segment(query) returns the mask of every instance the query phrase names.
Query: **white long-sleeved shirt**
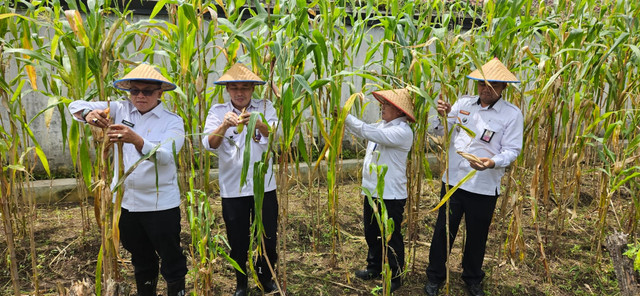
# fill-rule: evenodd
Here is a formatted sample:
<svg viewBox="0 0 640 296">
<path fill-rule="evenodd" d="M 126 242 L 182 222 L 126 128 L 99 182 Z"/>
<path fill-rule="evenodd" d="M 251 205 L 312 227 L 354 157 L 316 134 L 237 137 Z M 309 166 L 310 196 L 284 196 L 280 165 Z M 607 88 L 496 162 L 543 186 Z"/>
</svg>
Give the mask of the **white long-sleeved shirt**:
<svg viewBox="0 0 640 296">
<path fill-rule="evenodd" d="M 180 192 L 177 181 L 177 173 L 173 149 L 174 143 L 176 155 L 183 146 L 185 136 L 183 120 L 177 115 L 164 109 L 161 103 L 153 109 L 142 115 L 130 101 L 126 99 L 122 101 L 112 101 L 110 107 L 110 114 L 114 123 L 127 125 L 145 140 L 141 153 L 139 153 L 133 144 L 127 143 L 123 144 L 123 159 L 125 172 L 144 155 L 148 153 L 158 145 L 160 146 L 155 153 L 155 158 L 157 165 L 157 187 L 156 183 L 156 170 L 154 162 L 151 158 L 140 163 L 126 179 L 124 183 L 124 196 L 122 202 L 122 208 L 135 212 L 159 211 L 174 208 L 180 205 Z M 107 108 L 107 102 L 101 102 L 73 101 L 68 108 L 72 114 L 85 109 L 99 110 Z M 119 178 L 117 169 L 118 165 L 118 151 L 114 148 L 114 177 L 111 185 L 113 189 Z M 83 122 L 85 120 L 72 116 L 74 120 Z"/>
<path fill-rule="evenodd" d="M 254 195 L 253 188 L 253 171 L 254 163 L 260 161 L 263 153 L 267 151 L 268 147 L 268 137 L 263 136 L 256 128 L 255 135 L 258 141 L 250 140 L 250 164 L 248 169 L 246 182 L 244 186 L 240 188 L 241 175 L 243 163 L 243 157 L 245 146 L 245 141 L 248 130 L 246 126 L 241 133 L 238 133 L 236 127 L 229 127 L 225 133 L 224 138 L 219 147 L 214 149 L 209 146 L 208 135 L 214 131 L 222 124 L 225 114 L 229 112 L 234 112 L 239 115 L 242 111 L 235 108 L 231 102 L 213 105 L 208 113 L 204 130 L 205 135 L 201 141 L 205 149 L 216 153 L 218 157 L 219 177 L 220 194 L 222 198 L 234 198 Z M 266 100 L 258 100 L 252 99 L 245 112 L 257 112 L 262 113 L 270 126 L 276 126 L 278 119 L 272 103 Z M 272 170 L 272 160 L 270 157 L 267 171 L 264 182 L 265 186 L 264 191 L 268 192 L 276 189 L 276 185 L 275 176 Z"/>
<path fill-rule="evenodd" d="M 505 168 L 515 160 L 522 150 L 523 134 L 523 116 L 519 108 L 501 98 L 491 106 L 481 107 L 478 96 L 462 96 L 453 105 L 447 119 L 449 128 L 458 123 L 468 128 L 475 133 L 475 137 L 470 136 L 464 129 L 456 126 L 451 135 L 451 143 L 449 149 L 449 185 L 455 185 L 472 170 L 468 161 L 455 152 L 461 151 L 473 154 L 479 157 L 489 157 L 495 162 L 495 167 L 478 172 L 459 188 L 474 193 L 493 196 L 500 194 L 501 179 L 505 172 Z M 440 135 L 444 135 L 444 127 L 437 118 L 433 123 L 434 133 Z M 446 182 L 447 175 L 445 173 L 442 180 Z"/>
<path fill-rule="evenodd" d="M 362 175 L 362 186 L 370 191 L 375 198 L 378 195 L 376 189 L 378 182 L 378 176 L 376 171 L 370 169 L 371 164 L 380 165 L 387 165 L 388 169 L 384 178 L 385 184 L 383 194 L 383 199 L 390 200 L 407 198 L 407 179 L 406 175 L 407 157 L 413 143 L 413 132 L 406 121 L 406 117 L 397 118 L 389 122 L 383 121 L 372 124 L 367 124 L 351 115 L 348 115 L 345 121 L 345 126 L 348 131 L 361 138 L 368 140 L 366 154 L 364 159 Z"/>
</svg>

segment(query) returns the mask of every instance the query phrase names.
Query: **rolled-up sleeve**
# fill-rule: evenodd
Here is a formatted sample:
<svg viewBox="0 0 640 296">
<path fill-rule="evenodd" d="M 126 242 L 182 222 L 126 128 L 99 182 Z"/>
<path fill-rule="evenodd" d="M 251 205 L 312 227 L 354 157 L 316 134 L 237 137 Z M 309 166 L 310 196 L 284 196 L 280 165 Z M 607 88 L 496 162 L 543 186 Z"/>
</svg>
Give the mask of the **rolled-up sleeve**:
<svg viewBox="0 0 640 296">
<path fill-rule="evenodd" d="M 412 134 L 410 129 L 408 130 L 397 126 L 393 126 L 383 129 L 379 129 L 374 125 L 365 123 L 362 121 L 349 114 L 345 120 L 345 124 L 350 132 L 359 137 L 389 147 L 400 147 L 410 149 L 412 142 Z"/>
<path fill-rule="evenodd" d="M 445 132 L 444 129 L 445 128 L 439 115 L 437 115 L 429 122 L 431 122 L 429 130 L 432 134 L 439 136 L 443 136 Z M 447 114 L 447 118 L 448 128 L 451 129 L 456 122 L 457 115 L 459 111 L 459 105 L 457 102 L 452 105 L 450 112 Z"/>
<path fill-rule="evenodd" d="M 107 108 L 108 107 L 108 103 L 104 101 L 95 102 L 91 102 L 79 100 L 77 101 L 71 102 L 68 107 L 68 109 L 71 114 L 73 119 L 80 122 L 87 122 L 83 119 L 77 118 L 74 114 L 85 109 L 97 110 L 95 109 L 103 110 Z"/>
<path fill-rule="evenodd" d="M 202 144 L 205 150 L 212 151 L 216 151 L 216 149 L 211 147 L 209 143 L 209 135 L 219 127 L 222 123 L 222 119 L 224 115 L 222 116 L 216 113 L 216 109 L 212 107 L 209 111 L 205 122 L 205 126 L 203 132 L 204 134 L 202 138 Z"/>
</svg>

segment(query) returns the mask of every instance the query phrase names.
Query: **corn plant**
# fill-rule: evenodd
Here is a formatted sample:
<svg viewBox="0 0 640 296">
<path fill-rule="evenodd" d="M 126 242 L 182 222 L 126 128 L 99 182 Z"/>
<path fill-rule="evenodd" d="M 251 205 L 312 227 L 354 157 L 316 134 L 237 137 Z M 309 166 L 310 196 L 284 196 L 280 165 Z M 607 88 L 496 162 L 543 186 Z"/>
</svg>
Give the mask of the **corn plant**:
<svg viewBox="0 0 640 296">
<path fill-rule="evenodd" d="M 181 188 L 186 191 L 194 246 L 194 267 L 209 270 L 222 253 L 223 242 L 203 230 L 214 225 L 203 195 L 215 192 L 209 185 L 210 156 L 200 148 L 202 126 L 210 105 L 223 100 L 223 89 L 207 87 L 218 69 L 238 61 L 247 63 L 270 84 L 256 90 L 256 97 L 270 99 L 278 111 L 280 136 L 269 141 L 275 155 L 264 156 L 279 164 L 277 174 L 281 211 L 279 279 L 286 285 L 288 189 L 289 179 L 287 167 L 298 164 L 297 152 L 311 165 L 310 152 L 317 136 L 329 159 L 327 208 L 322 212 L 320 199 L 315 201 L 314 250 L 325 219 L 330 223 L 331 251 L 335 265 L 340 247 L 340 231 L 338 227 L 341 133 L 343 101 L 351 101 L 356 112 L 362 110 L 364 94 L 374 87 L 409 87 L 415 95 L 416 123 L 412 126 L 416 140 L 409 158 L 407 231 L 408 247 L 414 251 L 419 232 L 421 196 L 428 190 L 421 182 L 431 174 L 425 151 L 439 151 L 427 141 L 429 113 L 437 97 L 453 103 L 460 94 L 474 93 L 474 87 L 464 75 L 496 56 L 524 82 L 505 91 L 505 98 L 521 108 L 525 116 L 524 153 L 506 174 L 504 195 L 497 217 L 501 232 L 505 254 L 521 262 L 531 251 L 524 246 L 533 244 L 550 280 L 547 253 L 557 252 L 567 225 L 576 215 L 585 175 L 596 175 L 599 179 L 595 208 L 599 212 L 593 246 L 598 254 L 600 243 L 610 228 L 620 228 L 635 234 L 639 215 L 637 138 L 640 53 L 638 31 L 640 9 L 635 1 L 565 1 L 499 0 L 478 5 L 465 1 L 264 1 L 158 1 L 150 16 L 134 22 L 130 10 L 112 1 L 68 1 L 70 11 L 62 11 L 58 0 L 38 2 L 6 1 L 0 4 L 0 68 L 3 106 L 8 109 L 2 123 L 2 214 L 11 265 L 18 262 L 14 240 L 29 233 L 35 205 L 27 201 L 21 211 L 16 196 L 29 190 L 28 182 L 35 158 L 46 167 L 46 158 L 30 126 L 34 119 L 25 117 L 23 92 L 30 88 L 49 97 L 46 109 L 38 113 L 48 123 L 55 114 L 65 115 L 65 104 L 73 100 L 107 100 L 115 93 L 108 83 L 120 76 L 122 65 L 141 60 L 158 65 L 164 75 L 174 79 L 179 88 L 164 98 L 169 108 L 184 118 L 188 141 L 178 156 Z M 63 132 L 80 182 L 101 195 L 93 206 L 101 225 L 113 225 L 118 213 L 110 203 L 111 193 L 96 189 L 95 184 L 105 184 L 112 171 L 102 159 L 101 141 L 90 141 L 91 129 L 61 116 Z M 100 260 L 105 269 L 99 276 L 116 266 L 114 249 L 105 245 Z M 631 194 L 635 206 L 623 211 L 610 206 L 622 194 Z M 213 279 L 192 271 L 202 294 Z M 530 225 L 536 230 L 534 242 L 526 242 L 521 233 Z M 16 294 L 20 287 L 17 266 L 9 265 Z M 6 78 L 7 64 L 18 69 L 20 76 Z M 254 252 L 259 252 L 260 241 L 258 235 L 252 239 Z M 89 230 L 88 212 L 83 211 L 84 231 Z M 157 17 L 162 8 L 169 12 L 167 21 Z M 89 156 L 94 148 L 99 156 L 93 165 Z M 103 241 L 118 237 L 113 233 L 104 232 Z M 204 169 L 205 173 L 191 179 L 188 175 Z M 447 160 L 446 152 L 438 155 L 441 163 Z M 309 175 L 310 188 L 315 176 Z M 37 275 L 30 280 L 37 286 Z M 356 94 L 346 100 L 345 93 Z"/>
<path fill-rule="evenodd" d="M 32 90 L 38 90 L 36 70 L 37 62 L 19 48 L 30 49 L 42 45 L 42 40 L 33 37 L 33 32 L 37 32 L 38 28 L 32 18 L 37 15 L 36 6 L 29 6 L 23 15 L 16 14 L 7 2 L 0 7 L 0 99 L 7 112 L 6 117 L 0 117 L 1 126 L 0 131 L 0 163 L 2 167 L 0 174 L 0 212 L 2 216 L 3 230 L 7 239 L 9 266 L 14 294 L 19 296 L 22 287 L 19 279 L 15 240 L 20 237 L 29 236 L 29 254 L 31 258 L 31 275 L 30 280 L 38 296 L 39 292 L 39 281 L 34 233 L 34 223 L 36 216 L 36 203 L 30 190 L 35 158 L 39 159 L 48 175 L 50 175 L 48 162 L 31 128 L 32 119 L 28 118 L 25 109 L 26 104 L 23 98 L 23 89 L 28 81 Z M 9 64 L 23 70 L 19 75 L 10 79 L 6 75 Z"/>
<path fill-rule="evenodd" d="M 57 106 L 62 118 L 66 117 L 62 104 L 72 100 L 87 99 L 97 96 L 99 100 L 108 101 L 112 91 L 108 82 L 113 80 L 119 64 L 112 62 L 115 58 L 117 33 L 126 15 L 118 14 L 113 20 L 105 16 L 118 11 L 110 8 L 111 1 L 102 1 L 94 2 L 92 8 L 70 1 L 69 5 L 73 10 L 61 11 L 58 5 L 54 5 L 55 15 L 50 15 L 48 26 L 53 33 L 52 42 L 45 48 L 50 51 L 45 54 L 33 54 L 50 67 L 47 72 L 48 91 L 56 101 L 50 102 L 52 106 Z M 118 204 L 111 204 L 112 195 L 109 186 L 113 172 L 107 159 L 111 145 L 103 135 L 105 131 L 91 131 L 86 127 L 83 131 L 74 121 L 69 131 L 70 151 L 76 165 L 80 167 L 85 183 L 93 188 L 96 195 L 94 207 L 98 224 L 101 228 L 102 243 L 96 274 L 96 293 L 101 294 L 102 278 L 107 282 L 120 280 L 117 263 L 119 240 L 118 223 L 120 210 Z M 80 137 L 93 132 L 97 153 L 96 164 L 92 167 L 88 152 L 90 146 L 87 137 Z M 116 195 L 116 200 L 122 200 L 122 187 Z M 63 134 L 67 135 L 67 125 L 63 124 Z M 60 21 L 59 16 L 64 15 L 66 22 Z M 67 34 L 66 26 L 70 27 L 72 34 Z M 68 90 L 66 95 L 61 90 L 64 86 Z M 88 92 L 90 86 L 96 87 L 94 91 Z M 85 13 L 85 19 L 81 16 L 80 10 Z M 92 175 L 98 177 L 94 184 Z M 122 166 L 120 176 L 124 175 Z"/>
<path fill-rule="evenodd" d="M 236 270 L 241 268 L 226 253 L 223 246 L 228 247 L 228 244 L 221 235 L 214 234 L 213 229 L 218 228 L 210 217 L 214 216 L 208 197 L 206 193 L 195 188 L 195 171 L 192 171 L 192 175 L 189 179 L 189 191 L 185 194 L 189 205 L 186 209 L 190 228 L 192 242 L 190 252 L 193 266 L 196 266 L 193 272 L 194 292 L 198 295 L 212 295 L 214 280 L 212 276 L 215 267 L 221 257 L 230 262 Z"/>
<path fill-rule="evenodd" d="M 384 178 L 388 169 L 387 165 L 379 165 L 371 164 L 369 168 L 370 172 L 375 171 L 377 176 L 376 195 L 375 201 L 372 193 L 368 188 L 361 187 L 367 198 L 368 205 L 373 209 L 374 216 L 371 218 L 375 218 L 381 234 L 382 265 L 382 276 L 383 280 L 382 291 L 382 295 L 390 295 L 390 290 L 391 280 L 393 276 L 389 263 L 388 256 L 388 245 L 397 223 L 402 221 L 396 221 L 389 219 L 383 197 L 385 183 Z"/>
</svg>

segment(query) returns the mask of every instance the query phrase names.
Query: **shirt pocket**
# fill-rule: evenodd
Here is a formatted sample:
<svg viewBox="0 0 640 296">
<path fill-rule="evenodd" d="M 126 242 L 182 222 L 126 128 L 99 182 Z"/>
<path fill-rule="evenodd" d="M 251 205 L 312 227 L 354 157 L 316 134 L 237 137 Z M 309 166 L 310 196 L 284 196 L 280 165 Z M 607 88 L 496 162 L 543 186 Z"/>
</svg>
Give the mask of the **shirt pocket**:
<svg viewBox="0 0 640 296">
<path fill-rule="evenodd" d="M 160 144 L 163 144 L 163 141 L 167 141 L 164 139 L 159 135 L 152 135 L 154 134 L 147 136 L 147 139 L 154 147 Z"/>
<path fill-rule="evenodd" d="M 145 139 L 152 143 L 154 146 L 160 144 L 165 144 L 165 142 L 168 142 L 171 137 L 167 130 L 167 127 L 159 122 L 156 122 L 152 127 L 147 130 Z"/>
<path fill-rule="evenodd" d="M 145 139 L 147 141 L 152 145 L 151 149 L 155 149 L 159 145 L 164 145 L 168 143 L 169 141 L 168 135 L 165 135 L 163 130 L 156 130 L 149 132 Z M 153 161 L 154 157 L 152 156 L 151 158 L 147 159 L 147 161 Z M 171 148 L 170 144 L 169 146 L 164 146 L 168 148 L 166 149 L 171 149 Z"/>
<path fill-rule="evenodd" d="M 229 155 L 231 157 L 235 157 L 243 150 L 245 137 L 246 135 L 245 130 L 241 133 L 237 133 L 236 128 L 230 128 L 225 132 L 223 141 L 218 149 L 222 148 L 222 151 L 218 151 Z"/>
</svg>

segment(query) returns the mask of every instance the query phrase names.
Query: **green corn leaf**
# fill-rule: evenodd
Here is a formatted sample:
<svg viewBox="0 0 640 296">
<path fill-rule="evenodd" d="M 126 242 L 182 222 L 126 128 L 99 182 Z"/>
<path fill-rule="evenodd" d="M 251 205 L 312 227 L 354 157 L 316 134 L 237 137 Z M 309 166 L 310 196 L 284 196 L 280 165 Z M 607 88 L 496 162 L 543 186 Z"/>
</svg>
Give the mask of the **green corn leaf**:
<svg viewBox="0 0 640 296">
<path fill-rule="evenodd" d="M 634 269 L 636 272 L 640 271 L 640 250 L 638 253 L 637 251 L 634 261 Z"/>
<path fill-rule="evenodd" d="M 249 120 L 249 124 L 247 126 L 247 133 L 246 133 L 244 149 L 243 154 L 243 164 L 241 173 L 240 190 L 246 183 L 250 163 L 251 151 L 251 142 L 253 139 L 254 133 L 256 129 L 255 127 L 260 113 L 256 112 L 252 112 Z M 254 184 L 254 188 L 258 185 Z M 268 124 L 267 121 L 263 123 Z"/>
<path fill-rule="evenodd" d="M 453 126 L 461 128 L 462 130 L 466 132 L 469 137 L 474 138 L 475 138 L 476 135 L 475 132 L 470 129 L 464 125 L 462 124 L 457 123 Z"/>
<path fill-rule="evenodd" d="M 295 81 L 301 86 L 309 93 L 313 93 L 313 91 L 307 80 L 303 77 L 300 75 L 296 74 L 293 76 Z"/>
<path fill-rule="evenodd" d="M 82 176 L 87 187 L 87 188 L 91 188 L 92 178 L 92 166 L 90 154 L 89 149 L 90 151 L 89 145 L 89 141 L 88 137 L 83 137 L 79 140 L 81 141 L 80 150 L 80 161 Z M 89 133 L 89 126 L 85 130 L 85 134 Z M 97 156 L 100 157 L 102 156 Z"/>
<path fill-rule="evenodd" d="M 151 13 L 149 17 L 149 19 L 153 19 L 165 6 L 171 0 L 159 0 L 154 6 L 154 8 Z"/>
<path fill-rule="evenodd" d="M 26 169 L 25 169 L 24 165 L 18 164 L 10 164 L 3 167 L 3 171 L 11 170 L 15 171 L 19 171 L 27 173 Z"/>
<path fill-rule="evenodd" d="M 69 145 L 69 149 L 73 164 L 75 168 L 77 164 L 78 153 L 79 147 L 79 123 L 75 121 L 73 121 L 70 128 L 69 133 L 68 139 Z"/>
<path fill-rule="evenodd" d="M 446 193 L 442 198 L 438 205 L 429 211 L 432 212 L 437 211 L 440 207 L 446 203 L 454 192 L 463 184 L 475 175 L 477 171 L 476 170 L 472 170 L 463 178 L 462 178 L 460 182 L 446 192 Z"/>
<path fill-rule="evenodd" d="M 307 153 L 307 151 L 305 143 L 303 137 L 300 135 L 299 134 L 298 141 L 298 152 L 303 158 L 303 159 L 307 164 L 310 163 L 310 159 Z"/>
<path fill-rule="evenodd" d="M 104 252 L 103 245 L 101 245 L 98 255 L 96 266 L 95 279 L 95 292 L 97 296 L 101 296 L 102 290 L 102 280 L 101 282 L 102 272 L 103 254 Z"/>
<path fill-rule="evenodd" d="M 117 184 L 113 187 L 112 191 L 114 191 L 118 190 L 125 180 L 135 169 L 138 165 L 144 161 L 154 157 L 154 163 L 155 161 L 155 153 L 161 146 L 162 145 L 158 144 L 148 153 L 142 156 L 133 164 L 131 166 L 121 177 L 120 175 Z M 156 174 L 156 187 L 158 186 L 157 182 L 158 182 L 157 164 L 156 166 L 155 164 Z"/>
</svg>

